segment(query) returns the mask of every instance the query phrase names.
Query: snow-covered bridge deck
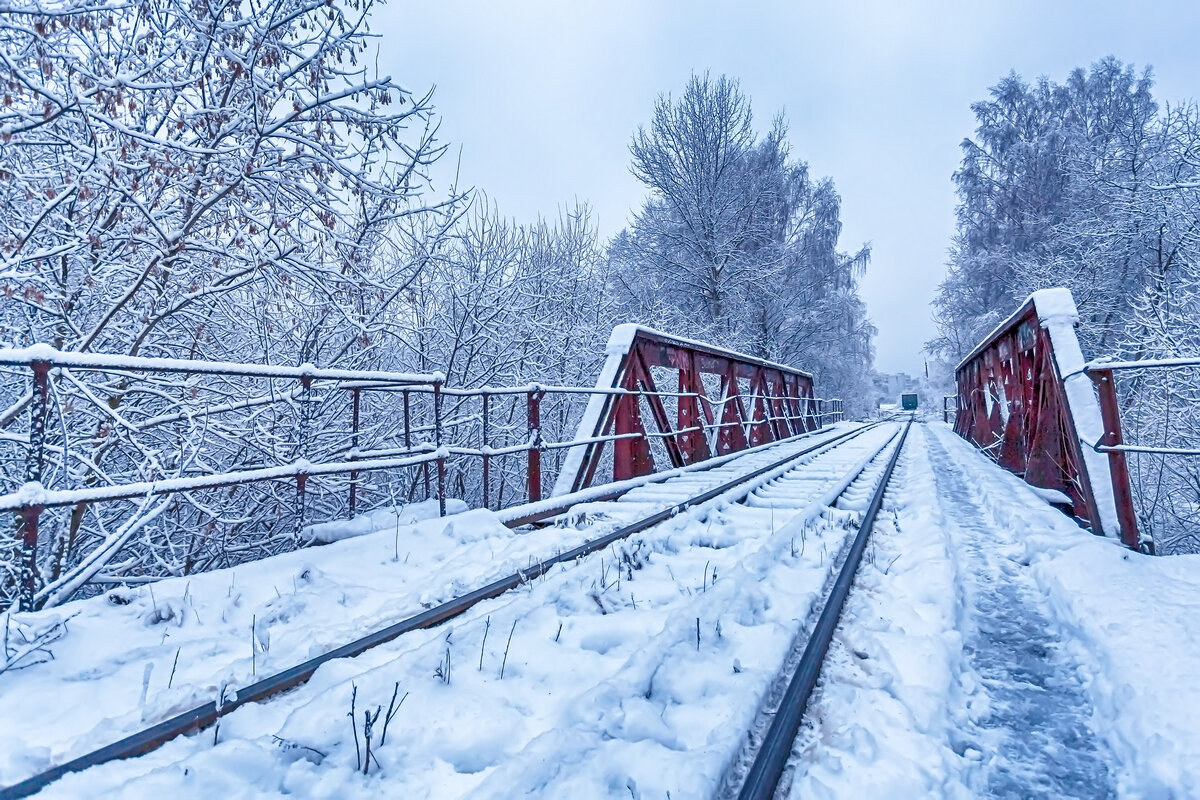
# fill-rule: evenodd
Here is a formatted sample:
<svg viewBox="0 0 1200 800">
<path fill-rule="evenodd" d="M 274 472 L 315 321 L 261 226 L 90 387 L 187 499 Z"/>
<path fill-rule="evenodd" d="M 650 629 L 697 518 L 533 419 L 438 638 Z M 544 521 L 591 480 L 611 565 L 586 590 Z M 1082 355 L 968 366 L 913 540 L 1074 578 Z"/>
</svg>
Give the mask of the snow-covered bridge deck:
<svg viewBox="0 0 1200 800">
<path fill-rule="evenodd" d="M 319 370 L 2 351 L 0 362 L 32 369 L 27 483 L 0 503 L 22 517 L 21 613 L 9 613 L 0 679 L 0 800 L 32 794 L 310 795 L 714 797 L 833 796 L 1170 796 L 1200 792 L 1199 695 L 1183 665 L 1200 654 L 1198 557 L 1151 560 L 1153 545 L 1133 514 L 1126 452 L 1187 453 L 1124 443 L 1113 373 L 1130 365 L 1085 362 L 1074 335 L 1074 305 L 1065 289 L 1037 293 L 959 364 L 955 427 L 906 415 L 865 423 L 841 422 L 841 403 L 817 399 L 809 373 L 639 327 L 617 327 L 597 387 L 446 388 L 441 376 Z M 62 488 L 40 484 L 43 457 L 71 456 L 63 403 L 60 446 L 47 445 L 48 386 L 73 370 L 215 374 L 226 380 L 297 380 L 299 387 L 199 410 L 202 417 L 299 400 L 298 452 L 305 452 L 313 382 L 327 380 L 350 397 L 350 426 L 322 461 Z M 221 570 L 123 587 L 68 603 L 176 494 L 294 480 L 295 503 L 274 495 L 298 541 L 333 542 Z M 96 503 L 141 502 L 129 520 L 113 512 L 102 544 L 85 557 L 39 547 L 43 512 L 62 525 Z M 361 446 L 360 401 L 369 390 L 401 393 L 404 434 L 391 445 Z M 398 469 L 431 500 L 355 515 L 364 474 Z M 308 480 L 343 475 L 349 521 L 305 518 Z M 193 422 L 187 399 L 144 420 L 112 416 L 139 452 L 167 425 Z M 490 511 L 498 459 L 520 458 L 528 503 Z M 553 393 L 587 402 L 551 412 L 560 422 L 580 417 L 574 438 L 546 439 L 542 402 Z M 543 499 L 542 458 L 560 450 L 554 497 Z M 496 448 L 492 420 L 516 418 L 523 403 L 527 427 L 508 425 L 509 445 Z M 473 492 L 479 509 L 447 496 L 450 485 Z M 444 438 L 447 426 L 479 437 L 476 444 Z M 430 418 L 413 423 L 410 402 L 419 395 Z M 602 463 L 614 480 L 595 485 Z"/>
<path fill-rule="evenodd" d="M 512 797 L 703 797 L 735 791 L 747 730 L 761 730 L 763 700 L 777 690 L 788 656 L 810 625 L 842 550 L 898 427 L 890 423 L 808 456 L 796 468 L 761 477 L 744 502 L 724 501 L 681 514 L 585 559 L 566 564 L 447 623 L 319 668 L 309 683 L 268 703 L 245 705 L 222 719 L 218 730 L 178 739 L 149 755 L 96 767 L 53 783 L 44 795 L 315 796 Z M 1152 560 L 1084 531 L 1030 487 L 986 459 L 939 421 L 912 426 L 790 763 L 791 796 L 1189 796 L 1200 781 L 1200 693 L 1187 673 L 1200 651 L 1200 556 Z M 240 567 L 128 589 L 18 618 L 29 631 L 73 615 L 50 661 L 0 675 L 1 784 L 6 785 L 214 696 L 232 697 L 238 687 L 618 525 L 670 499 L 664 485 L 577 509 L 572 524 L 513 533 L 488 510 L 414 521 L 375 514 L 371 533 Z M 377 722 L 369 775 L 362 772 L 363 712 L 387 711 L 394 694 L 398 705 L 383 742 Z M 1134 614 L 1135 597 L 1145 597 L 1154 614 Z M 346 719 L 353 697 L 358 725 Z"/>
</svg>

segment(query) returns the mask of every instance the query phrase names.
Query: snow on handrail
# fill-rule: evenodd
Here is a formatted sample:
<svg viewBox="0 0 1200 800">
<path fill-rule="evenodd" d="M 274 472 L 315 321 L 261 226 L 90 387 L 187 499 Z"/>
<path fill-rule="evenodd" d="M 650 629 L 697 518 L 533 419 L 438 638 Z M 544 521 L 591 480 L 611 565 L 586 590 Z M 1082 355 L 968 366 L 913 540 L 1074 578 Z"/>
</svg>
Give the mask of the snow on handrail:
<svg viewBox="0 0 1200 800">
<path fill-rule="evenodd" d="M 548 385 L 534 383 L 525 386 L 507 387 L 494 387 L 488 386 L 469 388 L 441 386 L 440 393 L 447 397 L 465 397 L 521 395 L 538 392 L 549 395 L 556 394 L 577 394 L 586 395 L 691 398 L 702 398 L 711 406 L 720 407 L 738 398 L 732 396 L 719 399 L 710 398 L 695 392 L 633 390 L 620 387 L 595 387 Z M 372 382 L 344 382 L 337 388 L 349 390 L 358 389 L 376 391 L 406 391 L 420 394 L 433 392 L 433 387 L 427 384 L 389 385 Z M 763 394 L 742 396 L 743 401 L 748 397 L 767 401 L 783 400 L 794 401 L 797 397 L 790 395 Z M 813 397 L 812 401 L 831 402 L 841 402 L 841 398 L 823 398 Z"/>
<path fill-rule="evenodd" d="M 1092 445 L 1092 449 L 1098 452 L 1125 452 L 1167 455 L 1200 456 L 1200 449 L 1192 448 L 1178 448 L 1154 446 L 1128 445 L 1123 444 L 1115 445 L 1106 445 L 1098 443 Z"/>
<path fill-rule="evenodd" d="M 1200 357 L 1189 356 L 1171 358 L 1117 361 L 1098 359 L 1090 361 L 1084 365 L 1081 371 L 1086 373 L 1102 370 L 1124 370 L 1148 368 L 1176 368 L 1200 366 Z"/>
<path fill-rule="evenodd" d="M 287 366 L 219 361 L 133 356 L 80 352 L 60 351 L 47 344 L 37 344 L 24 348 L 0 348 L 0 365 L 29 366 L 36 362 L 47 363 L 54 367 L 103 370 L 129 370 L 159 372 L 208 374 L 252 377 L 347 381 L 356 380 L 376 384 L 382 382 L 397 384 L 443 384 L 446 376 L 439 372 L 425 374 L 331 368 L 323 368 L 310 364 Z"/>
<path fill-rule="evenodd" d="M 18 511 L 29 507 L 50 508 L 71 506 L 83 503 L 124 500 L 213 488 L 295 478 L 399 468 L 437 460 L 449 454 L 448 448 L 438 448 L 423 455 L 401 458 L 315 463 L 299 460 L 287 465 L 189 477 L 170 478 L 106 486 L 61 490 L 47 489 L 37 482 L 27 483 L 15 492 L 0 495 L 0 512 Z"/>
<path fill-rule="evenodd" d="M 663 332 L 645 325 L 633 323 L 626 323 L 615 326 L 606 347 L 606 353 L 610 355 L 615 353 L 622 354 L 627 352 L 637 334 L 641 332 L 658 339 L 668 341 L 683 348 L 716 354 L 722 357 L 731 358 L 747 363 L 779 370 L 791 374 L 812 378 L 813 374 L 790 366 L 745 354 L 738 351 L 716 347 L 707 343 Z"/>
<path fill-rule="evenodd" d="M 1042 327 L 1048 327 L 1053 323 L 1065 323 L 1072 327 L 1078 322 L 1079 316 L 1073 297 L 1068 289 L 1059 287 L 1036 291 L 1029 295 L 1016 310 L 992 329 L 971 352 L 961 359 L 955 367 L 955 373 L 983 352 L 998 338 L 1011 328 L 1022 317 L 1033 311 L 1038 318 Z"/>
</svg>

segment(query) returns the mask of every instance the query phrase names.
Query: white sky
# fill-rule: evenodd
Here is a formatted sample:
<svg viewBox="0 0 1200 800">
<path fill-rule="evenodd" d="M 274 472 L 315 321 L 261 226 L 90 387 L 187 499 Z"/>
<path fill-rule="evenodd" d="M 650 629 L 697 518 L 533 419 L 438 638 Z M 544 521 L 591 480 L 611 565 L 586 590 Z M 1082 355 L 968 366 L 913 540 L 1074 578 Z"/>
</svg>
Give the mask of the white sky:
<svg viewBox="0 0 1200 800">
<path fill-rule="evenodd" d="M 709 2 L 601 0 L 546 2 L 439 0 L 393 0 L 375 10 L 371 29 L 380 36 L 379 70 L 417 92 L 436 84 L 435 103 L 442 118 L 441 138 L 461 150 L 462 183 L 486 190 L 504 214 L 523 221 L 554 214 L 577 199 L 592 204 L 605 237 L 621 229 L 647 192 L 629 173 L 628 143 L 636 126 L 647 122 L 658 93 L 679 91 L 693 71 L 736 76 L 751 99 L 760 131 L 780 108 L 788 115 L 793 154 L 807 161 L 814 176 L 832 176 L 843 198 L 843 250 L 871 240 L 875 251 L 862 292 L 878 330 L 876 369 L 917 373 L 922 369 L 922 344 L 934 333 L 928 304 L 943 273 L 955 202 L 951 176 L 960 159 L 959 144 L 975 127 L 969 105 L 1012 68 L 1029 79 L 1044 74 L 1061 81 L 1069 69 L 1111 54 L 1139 66 L 1154 65 L 1159 104 L 1193 98 L 1200 78 L 1200 2 L 1158 2 L 973 2 Z"/>
</svg>

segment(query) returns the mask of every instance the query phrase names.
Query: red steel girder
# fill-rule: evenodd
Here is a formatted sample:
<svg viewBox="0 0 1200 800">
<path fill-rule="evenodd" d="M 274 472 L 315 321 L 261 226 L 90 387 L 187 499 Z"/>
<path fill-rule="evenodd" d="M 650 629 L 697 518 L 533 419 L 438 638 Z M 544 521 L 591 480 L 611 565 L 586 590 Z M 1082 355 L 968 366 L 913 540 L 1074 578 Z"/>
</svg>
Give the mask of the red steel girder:
<svg viewBox="0 0 1200 800">
<path fill-rule="evenodd" d="M 1054 352 L 1054 343 L 1031 297 L 1017 312 L 972 351 L 956 368 L 958 395 L 954 431 L 1033 486 L 1060 491 L 1070 499 L 1074 517 L 1097 533 L 1102 533 L 1102 521 L 1092 484 L 1093 480 L 1111 481 L 1123 542 L 1136 548 L 1138 538 L 1126 471 L 1117 463 L 1104 476 L 1090 474 L 1084 449 L 1092 444 L 1081 442 L 1066 389 Z M 1106 386 L 1101 385 L 1100 398 L 1108 440 L 1120 441 L 1119 420 L 1104 404 Z"/>
<path fill-rule="evenodd" d="M 639 327 L 606 368 L 605 387 L 639 393 L 605 396 L 578 431 L 578 439 L 602 439 L 614 434 L 623 436 L 613 443 L 613 479 L 649 474 L 656 469 L 655 453 L 666 456 L 664 466 L 682 466 L 821 427 L 821 419 L 815 415 L 812 377 L 808 373 L 702 343 L 682 339 Z M 556 487 L 556 493 L 584 488 L 592 483 L 603 455 L 604 441 L 593 441 L 583 446 L 583 456 Z M 659 392 L 662 377 L 655 378 L 654 370 L 673 372 L 678 393 Z M 714 401 L 705 386 L 704 376 L 720 379 L 720 397 Z M 649 411 L 659 435 L 647 433 L 643 412 Z"/>
</svg>

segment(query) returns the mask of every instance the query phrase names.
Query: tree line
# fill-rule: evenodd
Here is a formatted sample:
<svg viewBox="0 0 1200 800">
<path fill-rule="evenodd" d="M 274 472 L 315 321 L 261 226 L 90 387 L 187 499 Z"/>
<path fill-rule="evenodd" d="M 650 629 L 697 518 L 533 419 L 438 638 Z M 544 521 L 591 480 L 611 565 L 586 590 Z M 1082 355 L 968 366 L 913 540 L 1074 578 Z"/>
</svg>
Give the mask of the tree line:
<svg viewBox="0 0 1200 800">
<path fill-rule="evenodd" d="M 749 100 L 730 77 L 693 76 L 680 96 L 663 95 L 631 143 L 631 167 L 649 193 L 628 228 L 606 242 L 585 203 L 550 218 L 521 223 L 507 219 L 480 191 L 434 190 L 429 172 L 445 153 L 432 96 L 376 73 L 371 55 L 371 0 L 248 0 L 144 0 L 135 4 L 63 0 L 0 10 L 0 347 L 48 343 L 64 351 L 443 373 L 449 385 L 592 384 L 611 323 L 637 321 L 814 370 L 821 393 L 865 401 L 873 332 L 857 290 L 870 250 L 839 251 L 840 200 L 830 179 L 815 179 L 789 149 L 782 117 L 758 135 Z M 52 375 L 44 485 L 67 489 L 199 474 L 346 455 L 345 395 L 307 394 L 244 380 L 60 370 Z M 178 574 L 233 564 L 296 546 L 293 489 L 265 486 L 122 504 L 80 506 L 44 518 L 38 581 L 46 601 L 66 599 L 82 575 L 109 581 Z M 12 369 L 0 384 L 0 491 L 14 492 L 23 481 L 31 396 L 27 371 Z M 364 436 L 395 443 L 401 411 L 393 398 L 374 398 L 364 410 Z M 16 530 L 0 533 L 0 606 L 13 596 L 19 547 Z M 365 494 L 366 507 L 413 500 L 414 478 L 404 490 L 380 482 Z M 310 502 L 312 520 L 345 513 L 336 482 Z M 478 491 L 477 467 L 462 465 L 451 476 L 451 491 L 470 500 Z M 579 409 L 563 407 L 548 416 L 554 435 L 569 438 Z M 500 500 L 517 500 L 518 468 L 510 465 L 497 476 Z M 492 446 L 522 440 L 510 410 Z"/>
</svg>

